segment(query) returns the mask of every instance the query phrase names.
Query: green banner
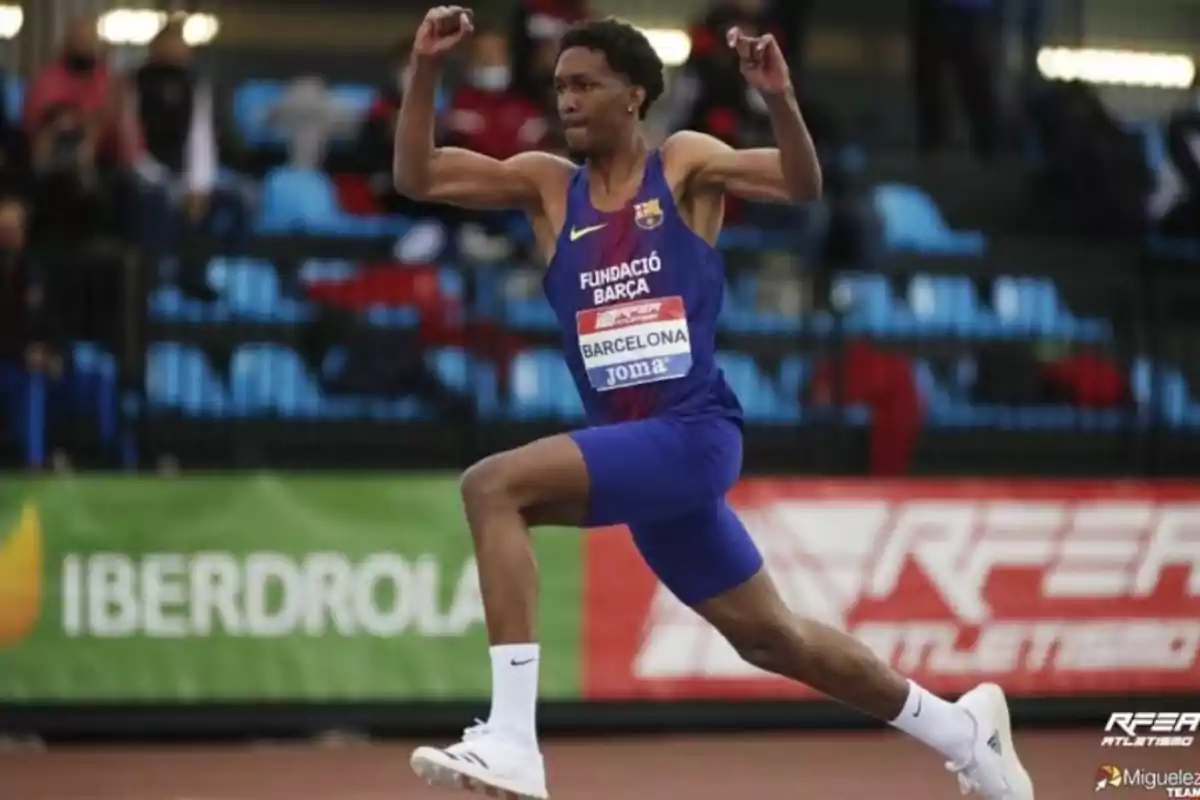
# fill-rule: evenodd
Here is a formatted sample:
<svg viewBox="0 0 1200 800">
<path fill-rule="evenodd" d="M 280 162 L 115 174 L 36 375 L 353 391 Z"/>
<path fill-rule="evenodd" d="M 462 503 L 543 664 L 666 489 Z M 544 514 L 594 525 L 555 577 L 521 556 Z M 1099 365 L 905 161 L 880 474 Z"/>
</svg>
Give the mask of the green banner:
<svg viewBox="0 0 1200 800">
<path fill-rule="evenodd" d="M 476 567 L 453 477 L 290 477 L 248 475 L 235 477 L 6 479 L 0 487 L 0 701 L 290 701 L 486 699 L 491 685 Z M 549 698 L 579 697 L 582 538 L 552 531 L 535 535 L 542 582 L 543 688 Z"/>
</svg>

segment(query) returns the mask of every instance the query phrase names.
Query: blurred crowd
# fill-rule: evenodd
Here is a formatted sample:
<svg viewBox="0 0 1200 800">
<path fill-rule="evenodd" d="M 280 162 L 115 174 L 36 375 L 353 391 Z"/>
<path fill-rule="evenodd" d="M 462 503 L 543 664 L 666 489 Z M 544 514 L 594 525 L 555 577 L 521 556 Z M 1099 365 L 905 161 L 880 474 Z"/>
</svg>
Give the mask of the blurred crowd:
<svg viewBox="0 0 1200 800">
<path fill-rule="evenodd" d="M 69 341 L 113 342 L 127 297 L 122 278 L 132 250 L 175 268 L 170 281 L 198 300 L 215 298 L 201 265 L 185 262 L 216 239 L 227 253 L 244 249 L 257 225 L 263 172 L 238 155 L 245 150 L 218 110 L 230 102 L 215 90 L 176 22 L 169 22 L 150 43 L 143 63 L 128 72 L 113 68 L 93 18 L 73 23 L 57 57 L 32 76 L 19 119 L 0 118 L 0 398 L 27 370 L 60 377 Z M 916 143 L 921 154 L 934 155 L 947 149 L 952 122 L 947 90 L 953 85 L 967 122 L 971 149 L 985 163 L 1034 139 L 1047 173 L 1071 204 L 1087 208 L 1094 228 L 1142 231 L 1147 223 L 1167 232 L 1200 236 L 1200 89 L 1166 124 L 1166 157 L 1154 170 L 1089 86 L 1045 86 L 1035 61 L 1050 14 L 1050 0 L 909 0 Z M 780 235 L 775 245 L 754 247 L 754 268 L 762 274 L 760 308 L 796 316 L 806 310 L 807 275 L 817 266 L 871 265 L 882 248 L 880 211 L 858 172 L 854 137 L 805 90 L 806 41 L 812 0 L 715 0 L 687 28 L 692 48 L 647 123 L 655 142 L 683 127 L 707 132 L 737 147 L 769 146 L 772 134 L 763 99 L 748 89 L 723 38 L 729 26 L 775 34 L 790 62 L 800 102 L 822 158 L 827 197 L 805 208 L 728 204 L 728 224 Z M 524 225 L 511 214 L 475 212 L 419 203 L 395 193 L 391 179 L 393 136 L 408 67 L 410 38 L 404 35 L 389 55 L 386 77 L 365 114 L 342 103 L 322 77 L 296 77 L 262 115 L 287 145 L 287 169 L 331 174 L 341 211 L 406 219 L 397 253 L 404 262 L 514 260 L 513 283 L 534 294 L 541 283 Z M 462 55 L 450 65 L 440 101 L 437 140 L 503 159 L 534 148 L 566 153 L 551 85 L 558 39 L 571 24 L 592 14 L 586 0 L 523 0 L 504 24 L 482 24 Z M 419 356 L 396 366 L 399 347 L 374 335 L 360 350 L 378 352 L 358 370 L 376 385 L 399 368 L 397 381 L 433 396 L 442 406 L 462 405 L 422 369 Z M 463 324 L 441 317 L 420 334 L 443 344 L 464 339 Z M 1001 45 L 1015 33 L 1021 49 L 1016 79 L 1005 87 Z M 494 329 L 482 335 L 504 359 L 521 346 Z M 349 336 L 344 326 L 321 336 Z M 333 142 L 351 143 L 331 154 Z"/>
</svg>

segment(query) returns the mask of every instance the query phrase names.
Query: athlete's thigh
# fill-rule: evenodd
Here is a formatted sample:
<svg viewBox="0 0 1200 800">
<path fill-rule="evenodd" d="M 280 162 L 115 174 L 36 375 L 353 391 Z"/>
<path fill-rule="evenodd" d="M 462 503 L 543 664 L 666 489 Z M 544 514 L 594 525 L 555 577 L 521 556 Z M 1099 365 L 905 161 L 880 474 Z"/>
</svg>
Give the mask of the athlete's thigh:
<svg viewBox="0 0 1200 800">
<path fill-rule="evenodd" d="M 583 454 L 589 476 L 590 494 L 587 524 L 597 526 L 668 519 L 711 505 L 728 491 L 741 468 L 741 433 L 733 423 L 722 420 L 687 422 L 666 418 L 653 418 L 585 429 L 569 434 Z"/>
<path fill-rule="evenodd" d="M 501 494 L 515 503 L 530 526 L 555 525 L 582 527 L 585 522 L 590 492 L 587 466 L 579 447 L 568 435 L 554 435 L 486 458 L 469 469 L 463 479 L 464 496 L 475 494 Z"/>
<path fill-rule="evenodd" d="M 663 584 L 684 603 L 696 608 L 745 584 L 763 571 L 763 557 L 740 520 L 723 499 L 673 518 L 630 525 L 634 540 L 644 560 Z"/>
</svg>

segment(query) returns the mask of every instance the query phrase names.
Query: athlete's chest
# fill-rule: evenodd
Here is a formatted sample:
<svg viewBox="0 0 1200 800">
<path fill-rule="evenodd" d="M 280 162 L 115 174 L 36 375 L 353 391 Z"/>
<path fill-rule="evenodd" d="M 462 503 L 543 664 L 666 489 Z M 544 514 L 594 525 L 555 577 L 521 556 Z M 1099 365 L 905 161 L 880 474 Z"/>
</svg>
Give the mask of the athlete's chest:
<svg viewBox="0 0 1200 800">
<path fill-rule="evenodd" d="M 659 197 L 639 198 L 621 211 L 607 214 L 588 210 L 570 218 L 564 230 L 562 259 L 566 268 L 560 272 L 557 290 L 559 304 L 574 309 L 602 308 L 609 305 L 652 298 L 665 293 L 679 291 L 679 245 L 675 221 Z"/>
<path fill-rule="evenodd" d="M 599 392 L 686 377 L 692 364 L 689 304 L 694 298 L 688 288 L 680 242 L 671 210 L 657 197 L 640 197 L 621 213 L 582 215 L 569 221 L 565 246 L 579 245 L 566 253 L 574 268 L 561 271 L 558 308 L 563 323 L 572 327 L 582 365 L 593 388 Z"/>
</svg>

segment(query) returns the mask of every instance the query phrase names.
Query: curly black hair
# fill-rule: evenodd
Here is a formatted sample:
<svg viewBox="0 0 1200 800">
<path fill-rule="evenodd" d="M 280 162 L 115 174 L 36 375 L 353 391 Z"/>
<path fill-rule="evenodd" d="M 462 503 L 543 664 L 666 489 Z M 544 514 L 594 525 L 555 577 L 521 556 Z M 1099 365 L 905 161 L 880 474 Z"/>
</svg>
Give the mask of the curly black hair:
<svg viewBox="0 0 1200 800">
<path fill-rule="evenodd" d="M 645 91 L 646 97 L 639 111 L 639 117 L 644 119 L 650 107 L 662 96 L 664 89 L 663 62 L 651 45 L 645 34 L 629 23 L 612 17 L 604 19 L 581 22 L 570 28 L 562 37 L 559 50 L 560 54 L 569 48 L 580 47 L 602 53 L 611 69 Z"/>
</svg>

